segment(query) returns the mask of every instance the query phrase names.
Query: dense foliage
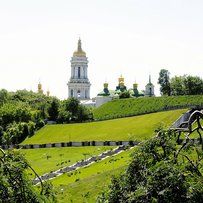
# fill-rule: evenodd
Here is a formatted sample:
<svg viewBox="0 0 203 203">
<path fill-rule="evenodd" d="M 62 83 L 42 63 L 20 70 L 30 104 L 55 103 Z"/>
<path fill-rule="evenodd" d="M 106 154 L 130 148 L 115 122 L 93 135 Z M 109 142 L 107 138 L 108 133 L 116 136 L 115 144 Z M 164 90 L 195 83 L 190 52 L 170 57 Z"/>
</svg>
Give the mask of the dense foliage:
<svg viewBox="0 0 203 203">
<path fill-rule="evenodd" d="M 30 137 L 34 135 L 35 131 L 43 127 L 48 120 L 54 122 L 58 123 L 79 122 L 86 120 L 92 119 L 91 110 L 81 105 L 77 99 L 69 99 L 61 101 L 55 97 L 52 97 L 30 91 L 24 90 L 19 90 L 15 92 L 9 92 L 3 88 L 0 92 L 0 145 L 5 144 L 17 144 L 23 141 L 26 137 Z"/>
<path fill-rule="evenodd" d="M 126 171 L 118 177 L 114 177 L 107 191 L 103 192 L 98 198 L 98 202 L 107 202 L 111 203 L 126 202 L 146 203 L 151 202 L 164 203 L 173 202 L 180 203 L 184 202 L 191 203 L 198 203 L 203 202 L 203 187 L 202 166 L 203 154 L 199 147 L 190 142 L 187 143 L 184 148 L 180 148 L 176 143 L 176 135 L 171 131 L 160 131 L 157 136 L 146 142 L 136 149 L 132 155 L 132 159 Z"/>
<path fill-rule="evenodd" d="M 181 76 L 175 76 L 170 79 L 169 75 L 170 75 L 169 71 L 165 69 L 161 69 L 159 74 L 158 83 L 159 85 L 160 83 L 160 93 L 163 95 L 169 95 L 167 96 L 174 95 L 198 95 L 203 94 L 203 80 L 198 76 L 185 75 Z"/>
<path fill-rule="evenodd" d="M 192 95 L 203 94 L 203 81 L 200 77 L 196 76 L 197 77 L 191 76 L 183 75 L 185 76 L 176 76 L 172 78 L 171 79 L 171 94 L 174 95 Z"/>
<path fill-rule="evenodd" d="M 159 97 L 137 98 L 124 99 L 116 100 L 111 101 L 93 110 L 94 118 L 96 120 L 100 120 L 116 118 L 125 117 L 136 115 L 161 111 L 172 109 L 181 108 L 185 107 L 186 108 L 189 106 L 203 106 L 203 96 L 201 95 L 196 95 L 192 96 L 171 96 L 170 97 L 166 96 Z"/>
<path fill-rule="evenodd" d="M 43 183 L 41 189 L 39 190 L 33 186 L 27 175 L 27 174 L 26 170 L 30 168 L 35 174 L 35 171 L 31 168 L 27 162 L 21 154 L 15 151 L 8 151 L 6 154 L 1 148 L 0 150 L 0 198 L 1 196 L 0 202 L 13 203 L 30 203 L 51 202 L 55 202 L 55 197 L 53 192 L 52 191 L 51 186 L 52 185 Z"/>
<path fill-rule="evenodd" d="M 166 95 L 170 96 L 171 92 L 170 83 L 170 79 L 169 75 L 170 75 L 169 71 L 165 69 L 161 69 L 159 73 L 158 84 L 160 84 L 161 88 L 160 86 L 160 91 L 162 95 Z"/>
<path fill-rule="evenodd" d="M 74 98 L 69 98 L 71 99 L 63 100 L 61 103 L 59 110 L 59 114 L 58 119 L 59 123 L 79 122 L 81 122 L 87 120 L 92 120 L 92 116 L 91 109 L 84 106 L 80 104 L 79 100 L 78 100 Z"/>
</svg>

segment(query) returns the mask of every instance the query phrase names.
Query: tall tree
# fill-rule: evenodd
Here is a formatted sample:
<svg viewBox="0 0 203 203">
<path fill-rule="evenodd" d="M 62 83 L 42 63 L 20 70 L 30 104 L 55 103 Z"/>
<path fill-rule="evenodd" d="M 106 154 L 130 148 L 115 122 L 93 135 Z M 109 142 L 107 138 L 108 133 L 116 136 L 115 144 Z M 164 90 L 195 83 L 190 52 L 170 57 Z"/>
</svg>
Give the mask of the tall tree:
<svg viewBox="0 0 203 203">
<path fill-rule="evenodd" d="M 71 120 L 77 120 L 77 116 L 78 110 L 80 103 L 80 101 L 79 100 L 74 98 L 70 98 L 70 99 L 64 101 L 65 103 L 65 110 L 69 112 L 71 116 Z"/>
<path fill-rule="evenodd" d="M 56 121 L 58 117 L 59 109 L 59 103 L 58 99 L 54 98 L 53 99 L 51 103 L 49 109 L 48 107 L 49 120 Z"/>
<path fill-rule="evenodd" d="M 184 80 L 184 76 L 176 76 L 172 78 L 171 79 L 171 95 L 185 95 L 185 91 Z"/>
<path fill-rule="evenodd" d="M 170 75 L 169 71 L 165 69 L 161 69 L 159 73 L 158 84 L 160 84 L 161 88 L 160 86 L 160 91 L 162 95 L 166 95 L 170 96 L 171 94 L 170 80 L 170 76 L 168 75 Z"/>
<path fill-rule="evenodd" d="M 203 94 L 203 81 L 200 77 L 196 76 L 191 76 L 189 75 L 185 77 L 184 80 L 185 91 L 186 95 L 192 95 Z"/>
</svg>

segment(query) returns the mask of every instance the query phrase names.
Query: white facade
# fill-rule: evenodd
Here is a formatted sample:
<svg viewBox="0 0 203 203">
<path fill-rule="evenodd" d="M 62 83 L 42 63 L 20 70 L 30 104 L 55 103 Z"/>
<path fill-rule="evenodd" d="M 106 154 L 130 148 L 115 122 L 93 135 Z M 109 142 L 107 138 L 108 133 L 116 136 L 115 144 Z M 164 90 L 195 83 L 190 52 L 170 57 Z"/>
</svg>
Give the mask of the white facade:
<svg viewBox="0 0 203 203">
<path fill-rule="evenodd" d="M 78 43 L 78 47 L 77 51 L 75 51 L 72 58 L 71 59 L 71 75 L 70 79 L 68 83 L 68 96 L 69 98 L 73 97 L 78 99 L 81 100 L 86 100 L 90 99 L 90 87 L 91 85 L 88 78 L 88 61 L 86 55 L 86 53 L 82 50 L 81 45 L 81 40 L 79 39 Z"/>
<path fill-rule="evenodd" d="M 105 103 L 106 103 L 112 100 L 114 98 L 111 96 L 97 96 L 96 99 L 96 108 L 104 104 Z"/>
<path fill-rule="evenodd" d="M 155 96 L 154 91 L 154 86 L 151 82 L 151 76 L 149 76 L 149 82 L 145 87 L 145 96 L 150 97 Z"/>
</svg>

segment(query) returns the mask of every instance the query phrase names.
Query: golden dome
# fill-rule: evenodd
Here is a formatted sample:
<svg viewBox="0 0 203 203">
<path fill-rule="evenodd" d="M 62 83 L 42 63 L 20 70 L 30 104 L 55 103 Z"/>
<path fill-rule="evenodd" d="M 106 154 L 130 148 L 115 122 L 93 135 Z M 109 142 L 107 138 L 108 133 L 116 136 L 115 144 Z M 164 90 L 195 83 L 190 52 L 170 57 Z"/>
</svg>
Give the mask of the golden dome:
<svg viewBox="0 0 203 203">
<path fill-rule="evenodd" d="M 108 89 L 106 88 L 108 88 L 108 83 L 106 81 L 104 84 L 104 88 Z"/>
<path fill-rule="evenodd" d="M 38 86 L 38 90 L 41 90 L 42 88 L 42 86 L 40 82 L 39 82 Z"/>
<path fill-rule="evenodd" d="M 43 94 L 42 84 L 39 82 L 38 87 L 38 93 Z"/>
<path fill-rule="evenodd" d="M 118 78 L 119 84 L 123 82 L 124 84 L 124 77 L 122 77 L 122 75 Z"/>
<path fill-rule="evenodd" d="M 86 53 L 82 50 L 81 44 L 81 40 L 79 38 L 78 42 L 78 46 L 77 51 L 76 50 L 73 54 L 74 57 L 86 57 Z"/>
<path fill-rule="evenodd" d="M 122 81 L 119 83 L 121 87 L 124 87 L 124 81 Z"/>
<path fill-rule="evenodd" d="M 137 89 L 138 85 L 139 84 L 135 83 L 133 85 L 133 89 Z"/>
</svg>

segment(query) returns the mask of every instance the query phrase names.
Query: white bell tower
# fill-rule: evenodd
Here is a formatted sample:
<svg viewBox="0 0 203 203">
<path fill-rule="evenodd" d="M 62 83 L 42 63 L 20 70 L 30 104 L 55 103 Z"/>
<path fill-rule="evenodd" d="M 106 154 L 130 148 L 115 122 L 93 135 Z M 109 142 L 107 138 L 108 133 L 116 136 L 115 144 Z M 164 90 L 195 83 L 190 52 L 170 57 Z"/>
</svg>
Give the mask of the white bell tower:
<svg viewBox="0 0 203 203">
<path fill-rule="evenodd" d="M 91 85 L 88 78 L 88 71 L 87 73 L 88 65 L 88 61 L 86 55 L 86 53 L 82 50 L 81 41 L 79 38 L 78 43 L 78 47 L 76 51 L 74 52 L 70 62 L 71 62 L 71 76 L 67 85 L 68 85 L 68 98 L 74 97 L 80 100 L 86 100 L 90 99 L 90 87 Z"/>
<path fill-rule="evenodd" d="M 154 91 L 154 86 L 151 82 L 151 75 L 149 75 L 149 82 L 145 87 L 145 96 L 146 96 L 150 97 L 155 96 Z"/>
</svg>

